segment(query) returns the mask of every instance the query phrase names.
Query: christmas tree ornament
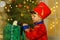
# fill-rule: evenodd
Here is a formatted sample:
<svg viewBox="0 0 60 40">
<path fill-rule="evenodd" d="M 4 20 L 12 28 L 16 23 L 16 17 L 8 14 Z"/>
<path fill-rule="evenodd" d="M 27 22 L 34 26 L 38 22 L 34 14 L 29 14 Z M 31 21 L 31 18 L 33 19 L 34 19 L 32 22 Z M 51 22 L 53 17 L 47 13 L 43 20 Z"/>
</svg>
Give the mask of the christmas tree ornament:
<svg viewBox="0 0 60 40">
<path fill-rule="evenodd" d="M 25 7 L 28 9 L 31 7 L 27 6 Z"/>
<path fill-rule="evenodd" d="M 11 6 L 11 8 L 12 8 L 12 7 Z"/>
<path fill-rule="evenodd" d="M 5 1 L 1 1 L 0 3 L 0 7 L 5 7 L 6 3 Z"/>
<path fill-rule="evenodd" d="M 23 6 L 20 4 L 18 4 L 18 7 L 21 8 Z"/>
<path fill-rule="evenodd" d="M 8 9 L 7 12 L 10 12 L 10 9 Z"/>
<path fill-rule="evenodd" d="M 7 9 L 7 7 L 4 8 Z"/>
<path fill-rule="evenodd" d="M 16 7 L 18 7 L 17 4 Z"/>
<path fill-rule="evenodd" d="M 11 0 L 5 0 L 6 3 L 9 4 L 13 1 Z"/>
<path fill-rule="evenodd" d="M 34 1 L 31 2 L 34 3 Z"/>
<path fill-rule="evenodd" d="M 26 5 L 23 6 L 26 7 Z"/>
<path fill-rule="evenodd" d="M 23 1 L 23 4 L 26 4 L 26 1 Z"/>
<path fill-rule="evenodd" d="M 9 5 L 10 7 L 12 6 L 10 5 Z"/>
<path fill-rule="evenodd" d="M 10 20 L 9 18 L 8 21 Z"/>
<path fill-rule="evenodd" d="M 21 16 L 23 16 L 25 15 L 21 13 Z"/>
<path fill-rule="evenodd" d="M 44 19 L 51 14 L 51 10 L 49 8 L 44 2 L 41 2 L 37 5 L 38 6 L 34 8 L 34 12 L 35 12 L 43 19 Z"/>
</svg>

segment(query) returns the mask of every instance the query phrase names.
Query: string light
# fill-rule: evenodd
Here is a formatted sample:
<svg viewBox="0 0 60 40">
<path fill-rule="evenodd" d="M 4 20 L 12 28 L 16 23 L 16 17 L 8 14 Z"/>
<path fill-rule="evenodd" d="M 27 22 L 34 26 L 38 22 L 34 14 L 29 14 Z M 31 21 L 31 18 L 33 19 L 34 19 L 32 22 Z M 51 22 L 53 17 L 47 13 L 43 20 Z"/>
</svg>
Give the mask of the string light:
<svg viewBox="0 0 60 40">
<path fill-rule="evenodd" d="M 55 27 L 55 25 L 52 25 L 52 27 Z"/>
<path fill-rule="evenodd" d="M 58 4 L 58 2 L 55 3 Z"/>
<path fill-rule="evenodd" d="M 53 10 L 54 13 L 56 10 Z"/>
<path fill-rule="evenodd" d="M 53 25 L 55 22 L 52 22 Z"/>
<path fill-rule="evenodd" d="M 55 5 L 53 8 L 55 9 Z"/>
<path fill-rule="evenodd" d="M 53 10 L 52 7 L 51 10 Z"/>
<path fill-rule="evenodd" d="M 56 8 L 58 8 L 58 5 L 56 5 Z"/>
<path fill-rule="evenodd" d="M 50 29 L 53 29 L 53 27 L 50 27 Z"/>
</svg>

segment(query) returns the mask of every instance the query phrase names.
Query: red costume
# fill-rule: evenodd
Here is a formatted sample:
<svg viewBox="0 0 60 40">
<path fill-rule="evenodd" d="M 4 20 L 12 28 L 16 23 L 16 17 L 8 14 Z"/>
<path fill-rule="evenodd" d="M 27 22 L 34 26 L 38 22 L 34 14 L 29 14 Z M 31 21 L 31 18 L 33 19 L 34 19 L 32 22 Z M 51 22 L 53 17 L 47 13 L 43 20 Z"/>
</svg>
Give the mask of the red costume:
<svg viewBox="0 0 60 40">
<path fill-rule="evenodd" d="M 26 31 L 25 30 L 26 33 L 26 37 L 27 35 L 28 40 L 48 40 L 47 35 L 46 27 L 45 26 L 43 21 L 35 23 L 35 25 L 33 29 L 31 28 L 30 30 Z M 51 12 L 47 5 L 45 3 L 41 2 L 40 2 L 36 8 L 34 8 L 34 12 L 35 12 L 43 19 L 45 19 Z M 42 15 L 42 13 L 43 13 L 43 14 Z M 25 25 L 25 27 L 26 27 L 26 26 Z M 28 26 L 27 27 L 28 29 Z"/>
</svg>

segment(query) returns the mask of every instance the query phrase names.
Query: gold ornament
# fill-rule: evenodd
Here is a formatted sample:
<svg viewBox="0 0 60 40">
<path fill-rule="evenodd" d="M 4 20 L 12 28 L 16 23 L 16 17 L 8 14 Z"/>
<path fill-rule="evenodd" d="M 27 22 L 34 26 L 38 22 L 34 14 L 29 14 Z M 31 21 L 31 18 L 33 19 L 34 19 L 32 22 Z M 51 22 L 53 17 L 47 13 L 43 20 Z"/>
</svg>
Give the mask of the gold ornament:
<svg viewBox="0 0 60 40">
<path fill-rule="evenodd" d="M 7 11 L 10 12 L 9 8 Z"/>
<path fill-rule="evenodd" d="M 10 5 L 9 5 L 10 7 L 12 6 Z"/>
<path fill-rule="evenodd" d="M 21 8 L 22 6 L 22 4 L 18 4 L 18 7 Z"/>
<path fill-rule="evenodd" d="M 12 8 L 12 7 L 11 6 L 11 8 Z"/>
<path fill-rule="evenodd" d="M 31 7 L 27 6 L 25 7 L 28 9 Z"/>
<path fill-rule="evenodd" d="M 21 16 L 23 16 L 25 15 L 21 13 Z"/>
<path fill-rule="evenodd" d="M 31 2 L 34 3 L 34 1 Z"/>
<path fill-rule="evenodd" d="M 26 1 L 22 2 L 25 4 L 26 4 Z"/>
<path fill-rule="evenodd" d="M 14 20 L 12 18 L 9 20 Z"/>
<path fill-rule="evenodd" d="M 10 20 L 9 18 L 8 21 Z"/>
<path fill-rule="evenodd" d="M 26 7 L 25 4 L 24 7 Z"/>
<path fill-rule="evenodd" d="M 18 7 L 17 4 L 16 7 Z"/>
<path fill-rule="evenodd" d="M 7 9 L 7 7 L 4 8 Z"/>
</svg>

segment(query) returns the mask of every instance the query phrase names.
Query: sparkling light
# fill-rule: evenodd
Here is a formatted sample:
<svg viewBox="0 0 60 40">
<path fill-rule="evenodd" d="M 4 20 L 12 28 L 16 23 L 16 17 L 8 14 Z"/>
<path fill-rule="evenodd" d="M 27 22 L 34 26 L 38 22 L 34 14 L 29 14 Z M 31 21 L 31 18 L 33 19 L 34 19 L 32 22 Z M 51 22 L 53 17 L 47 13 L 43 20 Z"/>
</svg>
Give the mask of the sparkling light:
<svg viewBox="0 0 60 40">
<path fill-rule="evenodd" d="M 55 3 L 58 4 L 58 2 Z"/>
</svg>

